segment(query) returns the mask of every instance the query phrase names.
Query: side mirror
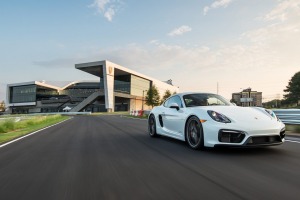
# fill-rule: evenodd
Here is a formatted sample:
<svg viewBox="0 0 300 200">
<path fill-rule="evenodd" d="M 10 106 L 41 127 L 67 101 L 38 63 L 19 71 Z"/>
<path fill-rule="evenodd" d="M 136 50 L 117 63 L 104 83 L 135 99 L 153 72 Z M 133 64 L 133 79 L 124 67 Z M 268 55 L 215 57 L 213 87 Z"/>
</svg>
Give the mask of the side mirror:
<svg viewBox="0 0 300 200">
<path fill-rule="evenodd" d="M 170 104 L 169 108 L 173 108 L 174 110 L 174 107 L 177 111 L 178 110 L 180 109 L 177 103 L 171 103 L 171 106 Z"/>
</svg>

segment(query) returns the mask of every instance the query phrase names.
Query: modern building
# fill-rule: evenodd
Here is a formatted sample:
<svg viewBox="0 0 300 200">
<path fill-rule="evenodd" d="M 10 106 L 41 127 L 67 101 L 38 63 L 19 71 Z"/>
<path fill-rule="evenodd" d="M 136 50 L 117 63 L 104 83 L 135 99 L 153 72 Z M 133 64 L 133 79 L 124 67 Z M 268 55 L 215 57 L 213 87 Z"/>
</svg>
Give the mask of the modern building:
<svg viewBox="0 0 300 200">
<path fill-rule="evenodd" d="M 148 89 L 154 84 L 158 89 L 161 96 L 168 90 L 178 93 L 178 87 L 172 85 L 172 81 L 163 82 L 126 68 L 111 62 L 104 60 L 104 61 L 85 63 L 75 65 L 76 69 L 84 71 L 97 77 L 99 81 L 77 81 L 69 84 L 64 87 L 59 87 L 48 84 L 44 82 L 35 81 L 22 83 L 7 84 L 7 100 L 10 113 L 29 113 L 52 112 L 60 112 L 64 111 L 77 112 L 83 111 L 100 112 L 127 111 L 132 110 L 149 109 L 144 100 Z"/>
<path fill-rule="evenodd" d="M 241 91 L 242 92 L 232 93 L 232 102 L 236 103 L 238 105 L 236 106 L 249 107 L 262 107 L 262 92 L 252 91 L 252 89 L 250 88 L 248 88 Z"/>
</svg>

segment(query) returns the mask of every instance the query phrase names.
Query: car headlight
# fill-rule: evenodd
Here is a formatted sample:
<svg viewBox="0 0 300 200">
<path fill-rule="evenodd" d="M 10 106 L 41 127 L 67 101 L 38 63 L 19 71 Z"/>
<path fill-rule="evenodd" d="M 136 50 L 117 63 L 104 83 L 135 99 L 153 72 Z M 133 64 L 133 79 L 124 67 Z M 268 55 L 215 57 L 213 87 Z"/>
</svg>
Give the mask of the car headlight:
<svg viewBox="0 0 300 200">
<path fill-rule="evenodd" d="M 280 121 L 280 120 L 272 110 L 266 109 L 265 110 L 270 116 L 278 121 Z"/>
<path fill-rule="evenodd" d="M 207 111 L 207 112 L 212 119 L 218 122 L 225 123 L 231 123 L 231 121 L 224 115 L 214 111 L 210 110 Z"/>
</svg>

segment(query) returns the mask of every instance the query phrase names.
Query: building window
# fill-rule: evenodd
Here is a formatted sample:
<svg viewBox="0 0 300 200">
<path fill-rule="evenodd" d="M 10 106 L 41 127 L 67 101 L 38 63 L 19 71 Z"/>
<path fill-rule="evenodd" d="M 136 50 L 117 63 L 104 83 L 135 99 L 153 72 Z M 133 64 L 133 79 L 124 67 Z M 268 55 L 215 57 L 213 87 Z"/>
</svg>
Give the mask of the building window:
<svg viewBox="0 0 300 200">
<path fill-rule="evenodd" d="M 25 86 L 20 86 L 10 87 L 10 103 L 20 103 L 31 102 L 35 102 L 36 100 L 36 85 L 27 85 Z"/>
</svg>

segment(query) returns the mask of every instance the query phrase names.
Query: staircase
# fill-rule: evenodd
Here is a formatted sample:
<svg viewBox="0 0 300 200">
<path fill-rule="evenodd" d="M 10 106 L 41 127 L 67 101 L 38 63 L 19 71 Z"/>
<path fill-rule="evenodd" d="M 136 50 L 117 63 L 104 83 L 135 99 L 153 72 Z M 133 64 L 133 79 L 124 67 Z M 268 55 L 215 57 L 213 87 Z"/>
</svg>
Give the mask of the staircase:
<svg viewBox="0 0 300 200">
<path fill-rule="evenodd" d="M 79 112 L 81 111 L 87 106 L 94 101 L 95 101 L 95 99 L 104 94 L 103 93 L 103 92 L 98 91 L 93 93 L 85 99 L 76 106 L 69 111 L 72 112 Z"/>
</svg>

